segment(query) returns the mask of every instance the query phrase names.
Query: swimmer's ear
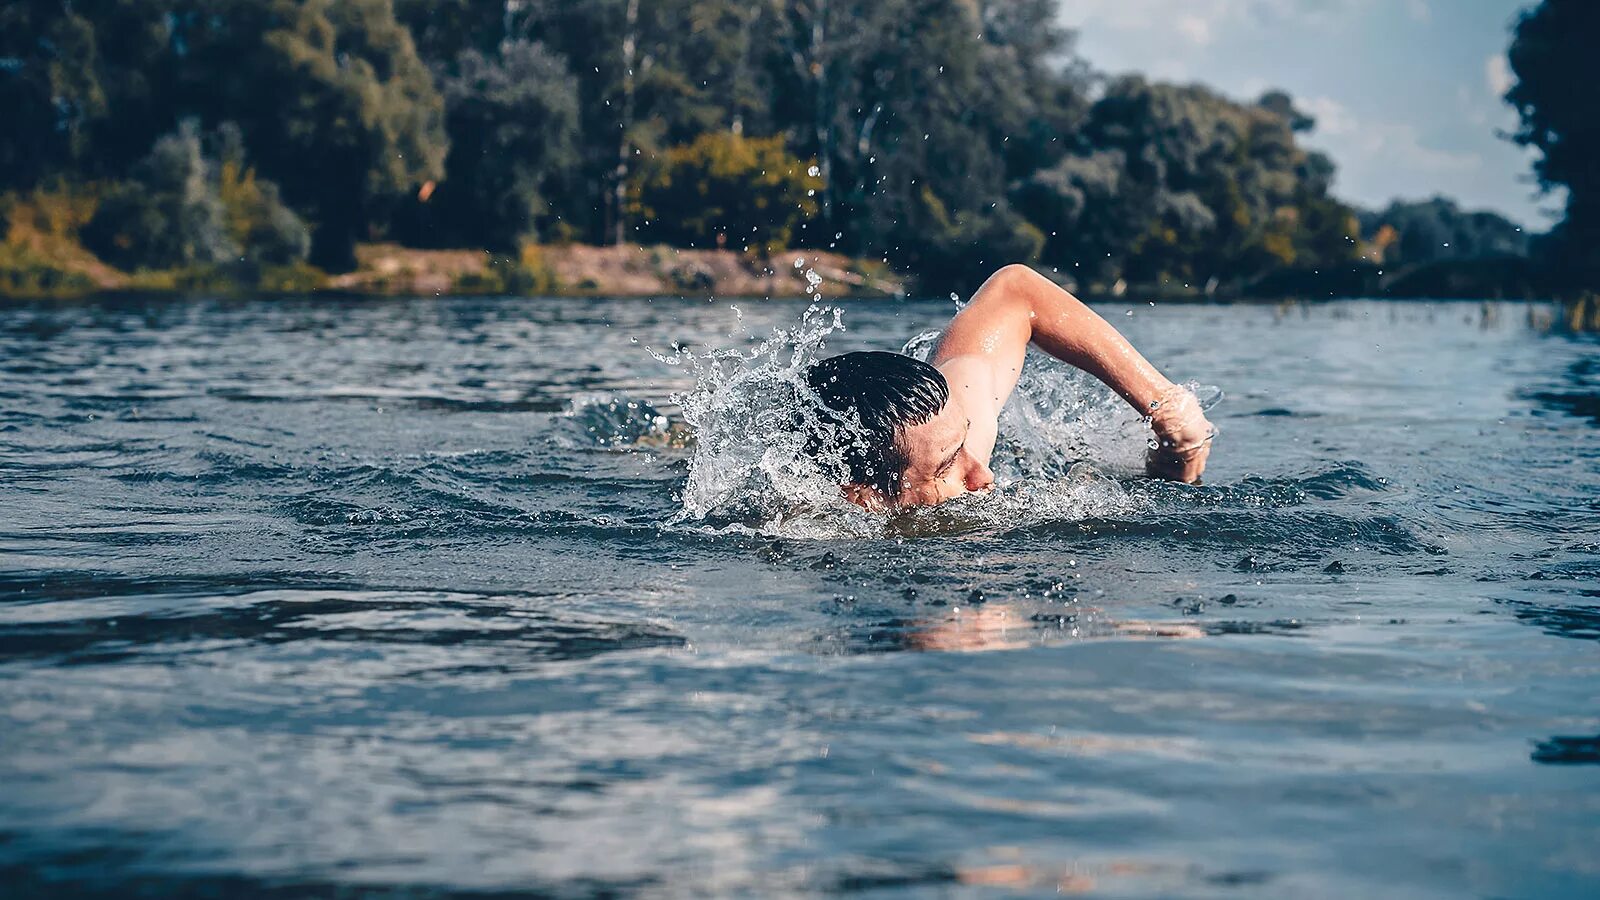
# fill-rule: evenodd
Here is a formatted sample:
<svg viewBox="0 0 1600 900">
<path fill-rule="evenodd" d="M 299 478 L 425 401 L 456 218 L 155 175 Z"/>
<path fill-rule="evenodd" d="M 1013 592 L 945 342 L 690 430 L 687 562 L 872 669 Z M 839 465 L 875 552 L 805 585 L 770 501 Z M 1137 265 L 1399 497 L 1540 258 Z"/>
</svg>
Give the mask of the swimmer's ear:
<svg viewBox="0 0 1600 900">
<path fill-rule="evenodd" d="M 890 505 L 882 492 L 872 486 L 859 484 L 847 484 L 841 486 L 842 492 L 847 500 L 869 511 L 881 513 L 889 511 Z"/>
</svg>

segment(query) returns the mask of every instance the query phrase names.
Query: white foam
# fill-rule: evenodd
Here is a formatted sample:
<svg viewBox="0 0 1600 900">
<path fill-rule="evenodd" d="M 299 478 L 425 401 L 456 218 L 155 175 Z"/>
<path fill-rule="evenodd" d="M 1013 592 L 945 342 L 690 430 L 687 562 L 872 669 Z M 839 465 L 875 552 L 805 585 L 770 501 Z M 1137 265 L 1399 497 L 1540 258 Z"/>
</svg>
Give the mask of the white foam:
<svg viewBox="0 0 1600 900">
<path fill-rule="evenodd" d="M 802 424 L 824 428 L 814 414 L 816 399 L 805 382 L 806 367 L 821 357 L 827 338 L 845 328 L 842 309 L 812 305 L 794 329 L 777 329 L 752 350 L 720 350 L 697 354 L 684 350 L 662 360 L 691 370 L 695 388 L 673 396 L 695 438 L 676 526 L 810 538 L 867 537 L 958 533 L 1124 514 L 1142 503 L 1116 479 L 1141 472 L 1148 430 L 1140 415 L 1088 375 L 1040 354 L 1031 354 L 1019 386 L 1002 414 L 992 466 L 996 474 L 996 489 L 929 509 L 888 516 L 870 513 L 844 500 L 840 488 L 842 460 L 808 457 Z M 902 351 L 926 360 L 940 333 L 932 330 L 910 339 Z"/>
</svg>

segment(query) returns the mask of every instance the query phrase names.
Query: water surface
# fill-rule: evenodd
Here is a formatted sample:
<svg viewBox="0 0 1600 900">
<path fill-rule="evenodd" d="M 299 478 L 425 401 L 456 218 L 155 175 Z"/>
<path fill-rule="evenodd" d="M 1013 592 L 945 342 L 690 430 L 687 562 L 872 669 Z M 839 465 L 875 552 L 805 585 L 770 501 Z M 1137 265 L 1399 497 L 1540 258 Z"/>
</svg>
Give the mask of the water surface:
<svg viewBox="0 0 1600 900">
<path fill-rule="evenodd" d="M 1135 477 L 1138 440 L 1097 398 L 1031 395 L 1013 418 L 1012 478 L 988 506 L 878 531 L 685 515 L 690 460 L 670 395 L 694 388 L 694 373 L 645 351 L 746 349 L 801 320 L 804 302 L 722 302 L 430 298 L 386 301 L 113 301 L 0 307 L 0 880 L 9 896 L 601 895 L 798 894 L 993 896 L 1079 892 L 1110 896 L 1593 896 L 1600 870 L 1600 342 L 1540 328 L 1522 305 L 1344 303 L 1309 306 L 1101 306 L 1171 376 L 1222 386 L 1219 439 L 1204 486 L 1160 485 Z M 949 317 L 949 302 L 851 302 L 827 351 L 895 347 Z"/>
</svg>

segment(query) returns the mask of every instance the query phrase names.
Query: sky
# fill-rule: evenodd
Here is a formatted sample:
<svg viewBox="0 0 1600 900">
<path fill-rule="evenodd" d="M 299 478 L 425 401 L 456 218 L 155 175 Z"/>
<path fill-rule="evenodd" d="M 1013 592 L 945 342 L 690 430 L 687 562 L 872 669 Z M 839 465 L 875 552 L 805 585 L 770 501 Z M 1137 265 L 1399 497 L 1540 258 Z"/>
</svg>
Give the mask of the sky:
<svg viewBox="0 0 1600 900">
<path fill-rule="evenodd" d="M 1516 113 L 1499 98 L 1513 80 L 1505 60 L 1513 20 L 1532 0 L 1060 0 L 1063 22 L 1079 31 L 1078 51 L 1097 69 L 1109 72 L 1137 71 L 1161 80 L 1206 83 L 1238 98 L 1254 98 L 1272 87 L 1288 91 L 1319 123 L 1305 143 L 1328 152 L 1340 169 L 1334 191 L 1342 198 L 1366 207 L 1384 206 L 1393 198 L 1418 199 L 1443 193 L 1469 209 L 1493 209 L 1537 231 L 1548 228 L 1557 199 L 1539 197 L 1531 179 L 1531 154 L 1497 135 L 1515 128 Z"/>
</svg>

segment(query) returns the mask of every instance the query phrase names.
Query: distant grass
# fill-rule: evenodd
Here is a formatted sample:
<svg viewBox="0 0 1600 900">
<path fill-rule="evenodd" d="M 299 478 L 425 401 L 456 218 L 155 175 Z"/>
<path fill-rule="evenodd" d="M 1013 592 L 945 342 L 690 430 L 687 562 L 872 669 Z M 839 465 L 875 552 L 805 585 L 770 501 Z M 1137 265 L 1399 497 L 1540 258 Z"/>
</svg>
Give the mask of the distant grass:
<svg viewBox="0 0 1600 900">
<path fill-rule="evenodd" d="M 0 295 L 24 298 L 73 296 L 120 286 L 124 277 L 83 248 L 78 240 L 78 232 L 93 216 L 101 199 L 98 185 L 63 185 L 22 193 L 0 193 Z"/>
<path fill-rule="evenodd" d="M 1579 333 L 1600 333 L 1600 294 L 1588 293 L 1578 298 L 1564 302 L 1562 312 L 1562 321 L 1568 331 Z"/>
<path fill-rule="evenodd" d="M 281 266 L 258 266 L 245 263 L 222 265 L 200 265 L 158 270 L 142 269 L 130 274 L 126 287 L 135 291 L 226 294 L 259 293 L 284 294 L 309 293 L 322 290 L 328 278 L 320 269 L 304 264 Z"/>
<path fill-rule="evenodd" d="M 28 247 L 0 242 L 0 296 L 24 299 L 47 298 L 60 298 L 84 295 L 99 290 L 102 286 L 84 272 L 62 266 L 37 254 Z"/>
</svg>

